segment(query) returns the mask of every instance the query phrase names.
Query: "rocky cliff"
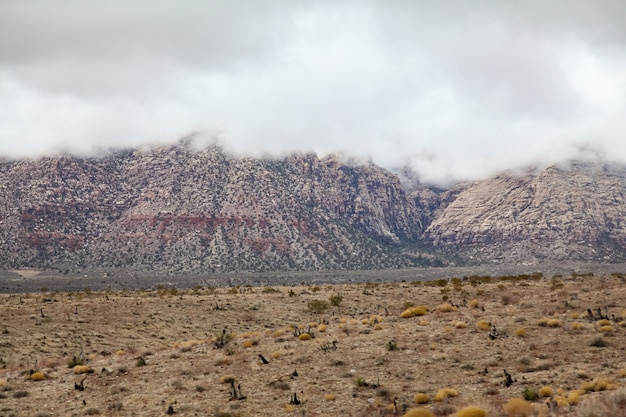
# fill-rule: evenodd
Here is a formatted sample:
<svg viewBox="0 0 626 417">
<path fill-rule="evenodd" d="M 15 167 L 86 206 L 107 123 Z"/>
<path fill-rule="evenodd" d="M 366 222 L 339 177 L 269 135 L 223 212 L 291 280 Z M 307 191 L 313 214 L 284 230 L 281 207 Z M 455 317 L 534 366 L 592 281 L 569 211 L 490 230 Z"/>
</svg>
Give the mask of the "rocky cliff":
<svg viewBox="0 0 626 417">
<path fill-rule="evenodd" d="M 535 263 L 547 260 L 588 260 L 612 262 L 624 260 L 626 245 L 626 167 L 614 164 L 571 162 L 557 166 L 553 166 L 539 172 L 522 176 L 504 175 L 467 185 L 436 217 L 430 224 L 424 234 L 425 241 L 432 246 L 482 261 L 499 262 Z"/>
<path fill-rule="evenodd" d="M 87 268 L 120 268 L 167 273 L 214 271 L 292 269 L 385 268 L 415 265 L 416 259 L 399 253 L 402 242 L 417 240 L 424 230 L 412 222 L 414 211 L 396 176 L 372 164 L 357 165 L 330 158 L 321 160 L 314 155 L 293 155 L 280 159 L 265 160 L 229 155 L 217 146 L 197 151 L 183 142 L 176 146 L 121 152 L 98 159 L 84 159 L 65 156 L 26 161 L 6 161 L 0 165 L 0 248 L 2 267 L 34 266 L 68 270 Z"/>
<path fill-rule="evenodd" d="M 626 257 L 625 207 L 624 202 L 626 168 L 620 165 L 573 163 L 519 176 L 505 175 L 469 184 L 460 184 L 448 190 L 413 183 L 409 196 L 397 176 L 373 164 L 351 163 L 335 157 L 319 158 L 313 154 L 296 154 L 274 159 L 258 159 L 232 155 L 215 146 L 197 150 L 184 141 L 174 146 L 119 152 L 98 159 L 59 156 L 28 160 L 0 162 L 0 268 L 28 267 L 51 268 L 59 270 L 118 269 L 159 273 L 199 273 L 213 271 L 245 271 L 392 268 L 444 263 L 450 259 L 472 262 L 536 263 L 546 260 L 578 260 L 623 261 Z"/>
</svg>

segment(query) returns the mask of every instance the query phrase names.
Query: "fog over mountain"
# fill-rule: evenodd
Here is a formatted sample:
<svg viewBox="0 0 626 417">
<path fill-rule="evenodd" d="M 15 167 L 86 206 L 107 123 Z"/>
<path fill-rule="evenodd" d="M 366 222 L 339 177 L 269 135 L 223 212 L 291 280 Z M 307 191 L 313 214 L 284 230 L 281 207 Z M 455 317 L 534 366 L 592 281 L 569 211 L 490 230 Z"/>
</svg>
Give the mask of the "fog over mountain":
<svg viewBox="0 0 626 417">
<path fill-rule="evenodd" d="M 199 132 L 203 141 L 217 141 L 229 149 L 257 156 L 315 150 L 320 156 L 337 151 L 393 169 L 407 165 L 418 172 L 422 181 L 446 184 L 460 180 L 486 178 L 501 170 L 532 165 L 542 168 L 560 160 L 585 157 L 626 162 L 625 122 L 626 106 L 626 27 L 622 24 L 626 3 L 619 1 L 590 2 L 579 0 L 508 2 L 472 1 L 349 1 L 345 2 L 243 1 L 113 1 L 88 4 L 77 0 L 57 2 L 0 2 L 0 155 L 11 158 L 32 157 L 61 152 L 90 156 L 111 148 L 172 143 L 193 132 Z"/>
</svg>

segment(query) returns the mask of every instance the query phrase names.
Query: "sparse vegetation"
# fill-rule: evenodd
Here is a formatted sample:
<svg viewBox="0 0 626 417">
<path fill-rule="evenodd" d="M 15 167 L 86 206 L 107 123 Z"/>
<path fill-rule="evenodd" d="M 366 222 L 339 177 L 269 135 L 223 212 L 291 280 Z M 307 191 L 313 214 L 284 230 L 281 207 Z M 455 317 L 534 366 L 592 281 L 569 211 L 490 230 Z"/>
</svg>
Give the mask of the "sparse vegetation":
<svg viewBox="0 0 626 417">
<path fill-rule="evenodd" d="M 309 311 L 319 314 L 324 313 L 330 306 L 328 302 L 323 300 L 319 300 L 315 299 L 308 302 L 308 307 Z"/>
<path fill-rule="evenodd" d="M 165 415 L 171 405 L 173 415 L 284 415 L 287 405 L 294 415 L 316 410 L 325 415 L 402 415 L 409 406 L 437 416 L 503 415 L 510 416 L 549 415 L 548 402 L 563 414 L 575 416 L 593 402 L 603 413 L 608 399 L 626 386 L 626 367 L 621 350 L 626 339 L 619 319 L 626 296 L 626 283 L 608 278 L 597 290 L 591 283 L 597 278 L 572 279 L 560 277 L 566 288 L 550 292 L 551 280 L 526 281 L 529 285 L 521 290 L 522 280 L 505 278 L 476 279 L 480 288 L 471 288 L 468 280 L 449 280 L 447 286 L 400 283 L 351 284 L 290 287 L 251 287 L 243 284 L 231 295 L 228 288 L 204 289 L 180 289 L 173 298 L 168 287 L 159 290 L 92 291 L 88 299 L 84 292 L 45 294 L 58 300 L 44 303 L 45 322 L 39 311 L 42 295 L 18 298 L 0 294 L 0 313 L 9 332 L 0 335 L 0 367 L 3 371 L 0 388 L 3 407 L 24 411 L 20 415 L 38 415 L 48 398 L 72 398 L 73 414 L 82 415 L 91 408 L 104 415 L 125 414 Z M 308 308 L 309 301 L 325 301 L 329 308 L 320 314 Z M 444 289 L 455 312 L 438 308 Z M 405 310 L 420 309 L 415 319 L 399 317 Z M 40 371 L 46 375 L 42 382 L 31 382 L 31 374 Z M 145 402 L 146 393 L 164 393 L 163 398 Z M 340 307 L 332 306 L 332 296 L 342 295 Z M 12 397 L 18 392 L 27 392 L 26 400 Z M 506 294 L 514 301 L 505 306 L 501 301 Z M 549 320 L 559 320 L 561 325 L 550 329 Z M 510 385 L 503 375 L 503 368 L 511 373 Z M 481 300 L 475 309 L 471 305 L 472 296 Z M 582 328 L 574 331 L 572 323 L 582 323 Z M 148 366 L 135 366 L 141 357 Z M 543 327 L 534 325 L 543 316 Z M 291 288 L 298 296 L 287 296 Z M 611 325 L 613 332 L 600 330 Z M 571 310 L 581 312 L 574 319 Z"/>
</svg>

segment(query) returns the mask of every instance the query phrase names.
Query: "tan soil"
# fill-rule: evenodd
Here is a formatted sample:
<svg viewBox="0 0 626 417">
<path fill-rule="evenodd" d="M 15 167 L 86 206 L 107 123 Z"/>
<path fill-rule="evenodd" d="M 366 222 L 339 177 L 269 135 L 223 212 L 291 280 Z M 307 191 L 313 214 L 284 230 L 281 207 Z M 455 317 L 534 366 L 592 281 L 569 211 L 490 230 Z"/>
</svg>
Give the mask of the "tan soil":
<svg viewBox="0 0 626 417">
<path fill-rule="evenodd" d="M 239 415 L 244 416 L 371 416 L 391 414 L 395 398 L 398 415 L 416 405 L 413 398 L 418 391 L 429 394 L 431 402 L 425 406 L 440 415 L 448 415 L 465 406 L 476 405 L 485 408 L 491 416 L 504 415 L 502 405 L 512 398 L 521 397 L 523 389 L 549 386 L 566 394 L 597 377 L 609 377 L 620 390 L 626 385 L 626 321 L 610 321 L 614 330 L 603 335 L 607 347 L 591 347 L 588 342 L 601 334 L 597 322 L 586 318 L 587 307 L 621 318 L 626 306 L 626 284 L 618 276 L 590 276 L 573 278 L 491 282 L 472 285 L 467 281 L 442 287 L 420 283 L 376 284 L 216 289 L 48 293 L 0 295 L 0 416 L 164 416 L 170 404 L 177 416 Z M 74 374 L 67 363 L 82 353 L 93 372 L 86 375 L 84 392 L 73 389 L 85 376 Z M 341 294 L 344 301 L 320 314 L 309 311 L 309 300 L 328 300 L 333 294 Z M 575 413 L 577 409 L 610 394 L 605 391 L 581 395 L 581 405 L 560 407 L 564 416 Z M 478 299 L 478 308 L 462 307 L 447 313 L 436 311 L 446 295 L 454 303 Z M 399 318 L 409 304 L 429 306 L 429 312 L 421 317 Z M 460 394 L 441 403 L 432 400 L 438 389 L 452 386 Z M 219 383 L 225 376 L 233 376 L 245 399 L 230 399 L 230 384 Z M 494 324 L 499 335 L 492 340 L 488 330 L 476 329 L 479 319 Z M 304 342 L 294 335 L 293 325 L 306 332 L 310 325 L 314 338 Z M 214 346 L 225 328 L 234 338 L 221 349 Z M 43 381 L 32 381 L 29 373 L 36 368 L 46 374 Z M 539 326 L 540 319 L 559 319 L 560 327 Z M 516 381 L 509 387 L 504 386 L 504 368 Z M 549 415 L 545 400 L 536 401 L 539 413 Z M 293 392 L 304 402 L 298 405 L 288 405 Z M 516 337 L 516 328 L 526 328 L 526 337 Z M 321 321 L 328 323 L 325 333 L 316 327 Z M 571 330 L 573 322 L 582 323 L 582 330 Z M 271 362 L 264 365 L 258 355 L 262 355 Z M 147 365 L 137 367 L 139 356 Z M 330 346 L 336 341 L 336 349 L 321 349 Z"/>
</svg>

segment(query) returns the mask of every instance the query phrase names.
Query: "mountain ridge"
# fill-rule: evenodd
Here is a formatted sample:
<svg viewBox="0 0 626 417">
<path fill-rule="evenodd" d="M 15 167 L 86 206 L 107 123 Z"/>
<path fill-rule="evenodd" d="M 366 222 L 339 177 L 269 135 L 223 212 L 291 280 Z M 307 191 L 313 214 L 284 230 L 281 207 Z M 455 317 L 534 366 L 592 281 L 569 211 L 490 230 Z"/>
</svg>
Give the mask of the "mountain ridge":
<svg viewBox="0 0 626 417">
<path fill-rule="evenodd" d="M 183 142 L 175 145 L 116 152 L 100 158 L 64 155 L 0 162 L 0 266 L 5 268 L 32 267 L 70 271 L 82 269 L 118 269 L 167 273 L 190 273 L 243 271 L 363 269 L 397 268 L 479 262 L 534 263 L 551 260 L 619 262 L 626 259 L 626 232 L 624 203 L 626 166 L 577 161 L 521 175 L 506 174 L 445 189 L 417 183 L 406 189 L 399 176 L 374 164 L 345 161 L 335 156 L 320 158 L 311 152 L 264 159 L 234 155 L 214 144 L 198 150 Z"/>
</svg>

